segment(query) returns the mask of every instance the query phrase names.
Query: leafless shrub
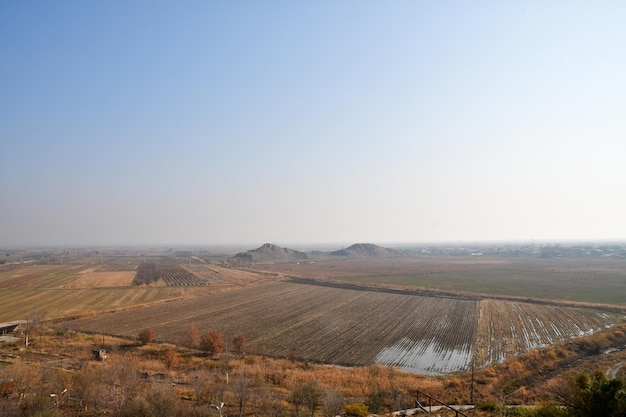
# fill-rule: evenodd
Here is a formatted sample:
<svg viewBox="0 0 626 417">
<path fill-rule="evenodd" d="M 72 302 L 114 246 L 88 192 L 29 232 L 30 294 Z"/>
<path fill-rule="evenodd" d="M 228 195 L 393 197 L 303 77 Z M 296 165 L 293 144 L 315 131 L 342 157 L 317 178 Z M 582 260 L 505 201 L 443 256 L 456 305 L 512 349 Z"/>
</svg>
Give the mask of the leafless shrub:
<svg viewBox="0 0 626 417">
<path fill-rule="evenodd" d="M 156 337 L 156 333 L 155 331 L 151 326 L 140 331 L 138 336 L 140 341 L 143 345 L 146 345 L 152 342 Z"/>
</svg>

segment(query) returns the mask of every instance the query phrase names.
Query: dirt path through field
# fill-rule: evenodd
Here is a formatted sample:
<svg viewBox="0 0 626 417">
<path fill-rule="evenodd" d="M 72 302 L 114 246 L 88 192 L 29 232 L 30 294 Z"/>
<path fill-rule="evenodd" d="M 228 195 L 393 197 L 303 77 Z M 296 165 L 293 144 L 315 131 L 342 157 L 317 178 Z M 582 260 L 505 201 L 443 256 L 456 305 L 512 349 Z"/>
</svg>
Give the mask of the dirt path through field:
<svg viewBox="0 0 626 417">
<path fill-rule="evenodd" d="M 626 361 L 622 361 L 614 365 L 606 371 L 606 377 L 609 378 L 615 378 L 620 370 L 626 363 Z"/>
</svg>

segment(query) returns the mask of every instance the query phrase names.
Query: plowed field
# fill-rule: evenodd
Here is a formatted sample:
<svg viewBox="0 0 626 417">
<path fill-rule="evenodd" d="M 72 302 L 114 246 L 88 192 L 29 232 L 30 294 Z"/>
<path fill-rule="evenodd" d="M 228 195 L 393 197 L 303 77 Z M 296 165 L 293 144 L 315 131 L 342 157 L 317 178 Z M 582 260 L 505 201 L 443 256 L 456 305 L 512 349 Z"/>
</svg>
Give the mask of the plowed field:
<svg viewBox="0 0 626 417">
<path fill-rule="evenodd" d="M 508 356 L 527 351 L 536 347 L 551 345 L 562 340 L 591 333 L 612 323 L 620 316 L 592 310 L 568 308 L 497 300 L 482 300 L 479 321 L 479 329 L 475 346 L 476 364 L 484 364 L 501 361 Z"/>
<path fill-rule="evenodd" d="M 435 374 L 448 373 L 466 368 L 475 356 L 482 363 L 500 360 L 506 355 L 522 352 L 541 344 L 547 344 L 600 329 L 618 320 L 618 315 L 595 311 L 534 304 L 445 297 L 435 297 L 379 291 L 370 291 L 288 282 L 274 282 L 223 292 L 75 321 L 74 326 L 84 329 L 136 338 L 139 331 L 151 325 L 156 331 L 157 339 L 176 343 L 184 335 L 186 325 L 193 323 L 203 332 L 216 328 L 228 341 L 236 334 L 245 333 L 248 352 L 273 356 L 287 356 L 292 352 L 301 359 L 325 363 L 348 365 L 384 364 L 416 372 Z"/>
<path fill-rule="evenodd" d="M 136 274 L 135 271 L 103 272 L 98 272 L 88 271 L 84 274 L 81 270 L 81 275 L 76 279 L 67 284 L 63 285 L 63 288 L 96 288 L 119 287 L 126 287 L 130 286 Z"/>
<path fill-rule="evenodd" d="M 57 289 L 43 290 L 39 289 L 11 290 L 0 290 L 0 321 L 11 321 L 17 319 L 26 318 L 28 314 L 34 310 L 41 310 L 47 312 L 46 319 L 55 319 L 77 315 L 94 314 L 99 312 L 138 307 L 146 304 L 163 302 L 167 300 L 191 295 L 192 288 L 178 287 L 162 287 L 132 288 L 118 287 L 116 288 L 73 289 Z"/>
</svg>

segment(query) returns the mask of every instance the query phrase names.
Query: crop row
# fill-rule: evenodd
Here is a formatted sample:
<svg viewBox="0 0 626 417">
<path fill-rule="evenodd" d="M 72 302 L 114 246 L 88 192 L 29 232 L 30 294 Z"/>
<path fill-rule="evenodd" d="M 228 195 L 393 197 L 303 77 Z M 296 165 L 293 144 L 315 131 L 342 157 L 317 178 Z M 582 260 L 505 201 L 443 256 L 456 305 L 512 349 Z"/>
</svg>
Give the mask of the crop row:
<svg viewBox="0 0 626 417">
<path fill-rule="evenodd" d="M 613 322 L 615 318 L 614 314 L 588 309 L 578 309 L 499 300 L 482 300 L 478 337 L 476 344 L 476 358 L 477 364 L 482 364 L 501 361 L 508 356 L 537 347 L 548 345 L 570 338 L 592 333 Z"/>
<path fill-rule="evenodd" d="M 147 285 L 151 284 L 159 279 L 158 271 L 155 262 L 141 262 L 137 268 L 137 272 L 135 277 L 133 281 L 133 285 Z"/>
<path fill-rule="evenodd" d="M 80 320 L 76 324 L 87 329 L 98 328 L 106 333 L 135 337 L 144 327 L 153 326 L 160 340 L 176 343 L 184 336 L 186 325 L 194 323 L 201 332 L 217 328 L 228 341 L 239 332 L 246 335 L 248 352 L 279 357 L 294 355 L 301 359 L 316 362 L 345 365 L 363 365 L 378 363 L 424 373 L 449 373 L 468 367 L 476 353 L 482 354 L 485 362 L 499 360 L 505 355 L 522 352 L 537 344 L 559 340 L 603 327 L 615 318 L 589 310 L 578 310 L 523 303 L 497 302 L 424 296 L 420 295 L 346 289 L 292 282 L 271 282 L 208 295 Z M 514 342 L 519 338 L 528 342 Z"/>
<path fill-rule="evenodd" d="M 158 277 L 163 280 L 167 286 L 192 286 L 205 285 L 206 282 L 196 277 L 196 276 L 179 265 L 158 265 Z"/>
<path fill-rule="evenodd" d="M 78 276 L 79 271 L 85 268 L 81 265 L 45 265 L 31 264 L 25 265 L 17 265 L 3 266 L 0 272 L 0 289 L 14 289 L 18 288 L 22 289 L 33 288 L 55 288 L 69 281 Z"/>
<path fill-rule="evenodd" d="M 183 286 L 193 286 L 204 285 L 207 283 L 200 279 L 180 265 L 164 264 L 157 264 L 154 262 L 141 262 L 137 268 L 137 272 L 132 285 L 149 285 L 161 280 L 168 286 L 172 287 Z"/>
</svg>

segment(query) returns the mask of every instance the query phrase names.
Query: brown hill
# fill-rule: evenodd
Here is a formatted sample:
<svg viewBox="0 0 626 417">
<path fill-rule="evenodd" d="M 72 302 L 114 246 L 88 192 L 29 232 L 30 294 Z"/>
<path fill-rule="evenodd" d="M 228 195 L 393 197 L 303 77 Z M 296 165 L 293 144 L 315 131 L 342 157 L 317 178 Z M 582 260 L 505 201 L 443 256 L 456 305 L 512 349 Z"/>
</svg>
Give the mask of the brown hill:
<svg viewBox="0 0 626 417">
<path fill-rule="evenodd" d="M 350 246 L 350 247 L 329 253 L 330 255 L 337 256 L 341 256 L 355 258 L 382 258 L 395 257 L 401 254 L 396 250 L 379 246 L 374 244 L 364 243 L 358 243 Z"/>
<path fill-rule="evenodd" d="M 244 252 L 239 253 L 230 258 L 234 261 L 238 263 L 274 262 L 282 262 L 303 261 L 309 259 L 306 253 L 268 243 L 267 243 L 258 248 Z"/>
</svg>

